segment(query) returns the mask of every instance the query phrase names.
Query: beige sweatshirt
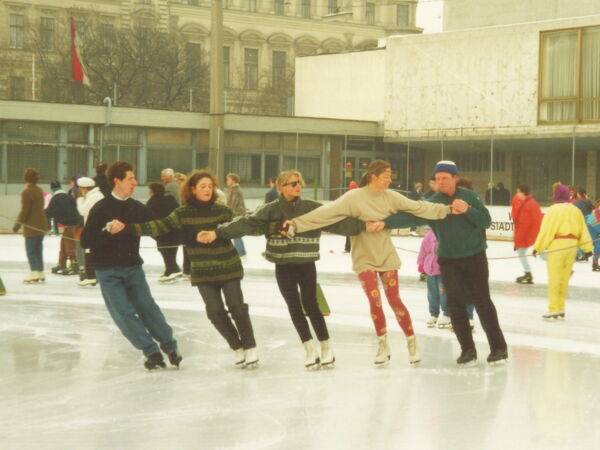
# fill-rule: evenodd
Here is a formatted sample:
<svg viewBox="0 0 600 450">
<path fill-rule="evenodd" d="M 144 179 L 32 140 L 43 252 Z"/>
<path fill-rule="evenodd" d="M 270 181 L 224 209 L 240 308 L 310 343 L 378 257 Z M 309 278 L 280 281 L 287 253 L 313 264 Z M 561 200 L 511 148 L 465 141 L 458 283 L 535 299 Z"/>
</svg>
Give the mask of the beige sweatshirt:
<svg viewBox="0 0 600 450">
<path fill-rule="evenodd" d="M 443 219 L 452 212 L 449 205 L 437 204 L 421 201 L 413 201 L 398 193 L 390 190 L 375 191 L 367 186 L 349 191 L 335 201 L 325 205 L 292 220 L 297 232 L 303 232 L 324 227 L 342 220 L 347 217 L 353 217 L 366 221 L 380 221 L 400 211 L 404 211 L 419 217 L 432 220 Z M 391 230 L 384 230 L 377 232 L 363 232 L 356 236 L 351 236 L 353 271 L 359 273 L 368 270 L 383 272 L 400 269 L 400 260 L 390 237 Z"/>
</svg>

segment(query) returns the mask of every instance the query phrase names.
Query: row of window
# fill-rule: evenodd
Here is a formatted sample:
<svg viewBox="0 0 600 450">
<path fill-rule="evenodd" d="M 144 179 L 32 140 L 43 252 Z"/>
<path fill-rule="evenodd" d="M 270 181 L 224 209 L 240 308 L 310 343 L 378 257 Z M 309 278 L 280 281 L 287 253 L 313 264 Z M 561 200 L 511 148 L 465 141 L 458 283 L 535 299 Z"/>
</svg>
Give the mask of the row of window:
<svg viewBox="0 0 600 450">
<path fill-rule="evenodd" d="M 396 13 L 397 25 L 404 26 L 409 26 L 409 4 L 400 4 L 396 6 Z M 376 4 L 372 2 L 367 2 L 365 6 L 365 19 L 366 23 L 371 25 L 375 24 L 375 8 Z M 300 15 L 304 18 L 311 18 L 311 0 L 300 0 Z M 273 12 L 277 15 L 285 15 L 285 5 L 290 3 L 288 0 L 273 0 Z M 341 12 L 341 8 L 339 4 L 339 0 L 327 0 L 327 14 L 335 14 Z M 257 12 L 257 0 L 246 0 L 245 8 L 250 12 Z M 187 0 L 190 5 L 198 6 L 202 2 L 199 0 Z M 223 0 L 223 7 L 228 8 L 228 0 Z"/>
</svg>

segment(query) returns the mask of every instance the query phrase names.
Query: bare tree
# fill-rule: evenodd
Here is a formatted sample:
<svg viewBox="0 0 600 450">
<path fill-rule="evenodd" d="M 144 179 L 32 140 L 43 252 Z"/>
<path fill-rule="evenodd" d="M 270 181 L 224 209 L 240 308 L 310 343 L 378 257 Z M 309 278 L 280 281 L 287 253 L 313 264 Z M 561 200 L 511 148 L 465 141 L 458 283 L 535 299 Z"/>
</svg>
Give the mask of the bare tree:
<svg viewBox="0 0 600 450">
<path fill-rule="evenodd" d="M 186 52 L 186 43 L 183 37 L 176 32 L 167 33 L 159 31 L 156 23 L 148 23 L 130 30 L 114 30 L 110 24 L 103 23 L 94 15 L 90 15 L 85 22 L 85 29 L 81 31 L 81 53 L 90 82 L 90 86 L 82 86 L 71 79 L 71 46 L 69 24 L 66 16 L 56 31 L 57 38 L 53 49 L 48 49 L 40 32 L 33 32 L 30 39 L 31 49 L 37 56 L 44 81 L 42 95 L 44 100 L 66 103 L 78 103 L 99 104 L 104 97 L 113 97 L 116 90 L 118 105 L 164 109 L 187 110 L 192 102 L 195 111 L 208 111 L 208 66 L 201 54 L 191 59 Z M 190 91 L 195 101 L 190 102 Z"/>
</svg>

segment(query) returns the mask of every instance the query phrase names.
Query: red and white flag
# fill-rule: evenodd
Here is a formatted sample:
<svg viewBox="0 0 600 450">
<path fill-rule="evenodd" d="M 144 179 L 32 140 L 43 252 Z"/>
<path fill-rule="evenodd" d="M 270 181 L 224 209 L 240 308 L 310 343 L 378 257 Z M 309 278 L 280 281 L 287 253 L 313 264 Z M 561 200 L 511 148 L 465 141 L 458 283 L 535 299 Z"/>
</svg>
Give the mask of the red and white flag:
<svg viewBox="0 0 600 450">
<path fill-rule="evenodd" d="M 79 83 L 84 85 L 89 86 L 90 84 L 89 80 L 85 72 L 85 67 L 82 60 L 79 50 L 81 47 L 81 43 L 77 34 L 75 24 L 73 17 L 70 18 L 71 30 L 72 56 L 72 72 L 73 80 Z"/>
</svg>

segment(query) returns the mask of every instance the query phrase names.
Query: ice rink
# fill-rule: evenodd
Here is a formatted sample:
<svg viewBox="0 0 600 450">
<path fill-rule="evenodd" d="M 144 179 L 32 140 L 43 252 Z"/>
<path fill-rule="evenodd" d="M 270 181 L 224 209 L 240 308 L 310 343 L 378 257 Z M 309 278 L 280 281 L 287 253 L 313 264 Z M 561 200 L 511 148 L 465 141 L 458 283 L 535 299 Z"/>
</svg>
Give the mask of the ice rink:
<svg viewBox="0 0 600 450">
<path fill-rule="evenodd" d="M 593 273 L 589 263 L 575 263 L 564 321 L 546 322 L 540 318 L 547 305 L 545 263 L 538 258 L 532 261 L 535 285 L 518 285 L 512 280 L 523 272 L 517 259 L 490 260 L 492 294 L 509 347 L 509 362 L 501 366 L 487 366 L 488 346 L 477 319 L 475 337 L 480 357 L 476 368 L 457 368 L 455 360 L 460 351 L 451 331 L 425 328 L 428 315 L 425 283 L 417 281 L 416 254 L 405 251 L 418 249 L 420 238 L 394 238 L 402 261 L 400 293 L 413 318 L 423 362 L 414 368 L 408 363 L 405 339 L 387 308 L 392 350 L 391 363 L 384 367 L 374 367 L 376 340 L 365 297 L 350 267 L 350 256 L 343 253 L 344 237 L 325 235 L 322 240 L 319 278 L 333 313 L 327 320 L 337 361 L 334 369 L 308 371 L 303 368 L 304 352 L 274 280 L 273 266 L 261 258 L 264 238 L 244 238 L 248 252 L 243 285 L 258 343 L 260 362 L 257 369 L 234 368 L 234 356 L 206 318 L 200 294 L 186 282 L 169 285 L 157 284 L 163 263 L 151 239 L 143 238 L 145 269 L 153 294 L 175 331 L 184 358 L 180 369 L 145 371 L 141 354 L 124 339 L 106 312 L 98 287 L 79 288 L 77 278 L 48 274 L 57 257 L 59 237 L 47 237 L 44 241 L 46 284 L 25 286 L 21 280 L 29 273 L 22 236 L 0 234 L 0 273 L 9 293 L 0 299 L 0 449 L 511 449 L 598 449 L 600 408 L 600 273 Z M 511 242 L 490 242 L 488 257 L 514 256 Z"/>
</svg>

